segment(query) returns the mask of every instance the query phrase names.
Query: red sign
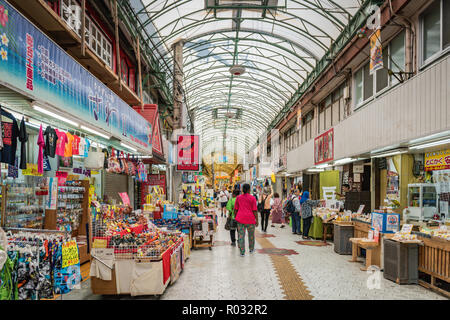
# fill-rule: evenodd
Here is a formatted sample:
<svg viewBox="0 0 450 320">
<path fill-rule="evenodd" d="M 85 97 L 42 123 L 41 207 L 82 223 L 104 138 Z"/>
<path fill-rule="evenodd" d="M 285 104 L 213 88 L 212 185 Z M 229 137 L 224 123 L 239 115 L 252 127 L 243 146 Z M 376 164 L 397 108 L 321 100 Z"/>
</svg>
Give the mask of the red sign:
<svg viewBox="0 0 450 320">
<path fill-rule="evenodd" d="M 200 167 L 199 164 L 199 135 L 179 135 L 177 145 L 177 171 L 199 171 Z"/>
<path fill-rule="evenodd" d="M 332 129 L 315 138 L 314 147 L 314 161 L 316 165 L 330 161 L 334 159 L 334 129 Z"/>
</svg>

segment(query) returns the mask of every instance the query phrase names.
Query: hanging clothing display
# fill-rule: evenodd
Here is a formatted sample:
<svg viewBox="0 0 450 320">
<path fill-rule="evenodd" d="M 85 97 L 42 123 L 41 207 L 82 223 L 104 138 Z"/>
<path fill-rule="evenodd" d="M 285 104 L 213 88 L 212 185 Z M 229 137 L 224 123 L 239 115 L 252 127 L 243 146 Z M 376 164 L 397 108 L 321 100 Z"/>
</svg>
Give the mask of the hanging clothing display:
<svg viewBox="0 0 450 320">
<path fill-rule="evenodd" d="M 67 137 L 65 133 L 56 129 L 55 130 L 55 131 L 58 137 L 56 148 L 56 155 L 64 157 L 65 147 L 67 143 Z"/>
<path fill-rule="evenodd" d="M 73 153 L 73 144 L 74 136 L 68 132 L 66 133 L 67 141 L 65 146 L 64 157 L 72 157 Z"/>
<path fill-rule="evenodd" d="M 81 138 L 75 135 L 73 137 L 72 150 L 72 154 L 75 155 L 79 155 L 80 153 L 79 144 L 81 140 Z"/>
<path fill-rule="evenodd" d="M 25 120 L 23 116 L 20 126 L 19 135 L 19 139 L 21 143 L 20 163 L 19 169 L 25 169 L 27 168 L 26 149 L 26 143 L 28 140 L 28 135 L 26 131 L 26 129 Z"/>
<path fill-rule="evenodd" d="M 38 147 L 38 172 L 39 174 L 43 174 L 43 150 L 45 146 L 44 135 L 43 137 L 42 123 L 40 127 L 37 143 Z"/>
<path fill-rule="evenodd" d="M 14 116 L 8 112 L 1 110 L 1 119 L 2 139 L 3 147 L 0 153 L 0 162 L 9 164 L 14 166 L 15 162 L 17 145 L 17 141 L 19 134 L 19 128 L 16 120 Z"/>
<path fill-rule="evenodd" d="M 0 300 L 28 300 L 53 299 L 55 294 L 64 294 L 69 292 L 80 284 L 81 280 L 81 275 L 79 265 L 79 260 L 68 264 L 67 253 L 62 249 L 71 245 L 78 255 L 76 242 L 60 234 L 53 233 L 49 234 L 29 232 L 22 231 L 16 234 L 8 233 L 8 246 L 7 251 L 8 257 L 0 274 Z"/>
<path fill-rule="evenodd" d="M 58 138 L 58 136 L 55 130 L 51 126 L 47 126 L 47 127 L 44 133 L 45 140 L 45 144 L 44 155 L 54 158 L 55 156 Z"/>
</svg>

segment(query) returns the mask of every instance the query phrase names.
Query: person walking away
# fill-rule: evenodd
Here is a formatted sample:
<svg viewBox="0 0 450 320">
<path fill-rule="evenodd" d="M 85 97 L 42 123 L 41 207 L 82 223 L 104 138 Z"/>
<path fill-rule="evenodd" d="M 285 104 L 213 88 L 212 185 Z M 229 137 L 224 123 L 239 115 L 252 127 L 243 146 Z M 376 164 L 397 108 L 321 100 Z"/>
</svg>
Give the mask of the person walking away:
<svg viewBox="0 0 450 320">
<path fill-rule="evenodd" d="M 281 224 L 281 228 L 284 228 L 284 223 L 282 219 L 282 201 L 278 193 L 275 193 L 273 199 L 271 199 L 271 206 L 272 222 L 271 227 L 275 227 L 274 224 Z"/>
<path fill-rule="evenodd" d="M 237 197 L 235 203 L 235 209 L 236 216 L 238 235 L 238 244 L 240 252 L 240 256 L 243 257 L 245 256 L 245 235 L 246 231 L 248 232 L 249 252 L 252 253 L 254 252 L 255 242 L 255 229 L 258 225 L 257 203 L 255 197 L 249 194 L 250 190 L 250 184 L 244 184 L 243 189 L 243 194 Z"/>
<path fill-rule="evenodd" d="M 292 228 L 293 234 L 297 234 L 300 235 L 301 233 L 301 222 L 300 218 L 301 210 L 301 205 L 299 195 L 300 197 L 300 191 L 299 189 L 295 189 L 294 194 L 292 198 L 292 205 L 293 203 L 295 209 L 291 216 L 292 220 Z"/>
<path fill-rule="evenodd" d="M 221 217 L 225 217 L 223 216 L 226 215 L 226 207 L 230 196 L 226 186 L 223 186 L 223 187 L 219 194 L 219 200 L 221 207 Z"/>
<path fill-rule="evenodd" d="M 267 181 L 266 184 L 264 188 L 263 189 L 262 194 L 260 198 L 260 202 L 259 209 L 261 216 L 261 231 L 263 232 L 267 232 L 267 229 L 269 217 L 271 209 L 270 201 L 272 198 L 272 191 Z"/>
<path fill-rule="evenodd" d="M 237 224 L 235 218 L 236 218 L 235 209 L 234 211 L 236 199 L 240 194 L 240 190 L 236 189 L 232 192 L 232 196 L 230 200 L 228 201 L 227 206 L 226 208 L 228 212 L 228 216 L 231 220 L 230 226 L 230 230 L 231 245 L 234 246 L 236 245 L 236 234 Z"/>
<path fill-rule="evenodd" d="M 301 206 L 301 215 L 303 222 L 303 239 L 309 239 L 309 232 L 313 216 L 312 213 L 312 208 L 315 207 L 319 206 L 321 202 L 320 200 L 310 200 L 309 197 L 310 196 L 308 191 L 304 191 L 301 198 L 300 202 Z"/>
</svg>

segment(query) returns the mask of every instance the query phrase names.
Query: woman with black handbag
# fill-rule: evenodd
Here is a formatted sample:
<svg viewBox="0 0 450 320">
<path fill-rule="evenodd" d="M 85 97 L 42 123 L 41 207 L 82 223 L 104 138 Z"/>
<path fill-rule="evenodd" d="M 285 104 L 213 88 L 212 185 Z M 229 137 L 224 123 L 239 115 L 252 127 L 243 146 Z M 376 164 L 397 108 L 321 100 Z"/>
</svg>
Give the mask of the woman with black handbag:
<svg viewBox="0 0 450 320">
<path fill-rule="evenodd" d="M 228 212 L 228 215 L 227 220 L 225 225 L 225 229 L 230 231 L 231 243 L 232 246 L 236 246 L 236 237 L 237 223 L 235 219 L 235 209 L 234 211 L 236 198 L 240 195 L 240 191 L 239 189 L 235 189 L 232 194 L 232 198 L 228 201 L 226 208 Z"/>
</svg>

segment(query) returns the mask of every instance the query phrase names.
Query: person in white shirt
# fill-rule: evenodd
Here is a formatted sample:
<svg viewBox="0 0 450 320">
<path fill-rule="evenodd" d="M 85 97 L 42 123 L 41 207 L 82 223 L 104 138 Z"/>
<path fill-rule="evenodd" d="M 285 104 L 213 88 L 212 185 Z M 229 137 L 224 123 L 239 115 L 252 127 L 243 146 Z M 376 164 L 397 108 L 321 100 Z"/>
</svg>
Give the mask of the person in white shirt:
<svg viewBox="0 0 450 320">
<path fill-rule="evenodd" d="M 230 195 L 227 189 L 226 190 L 226 186 L 223 186 L 218 196 L 221 207 L 221 217 L 227 216 L 227 211 L 226 206 L 230 197 Z"/>
</svg>

